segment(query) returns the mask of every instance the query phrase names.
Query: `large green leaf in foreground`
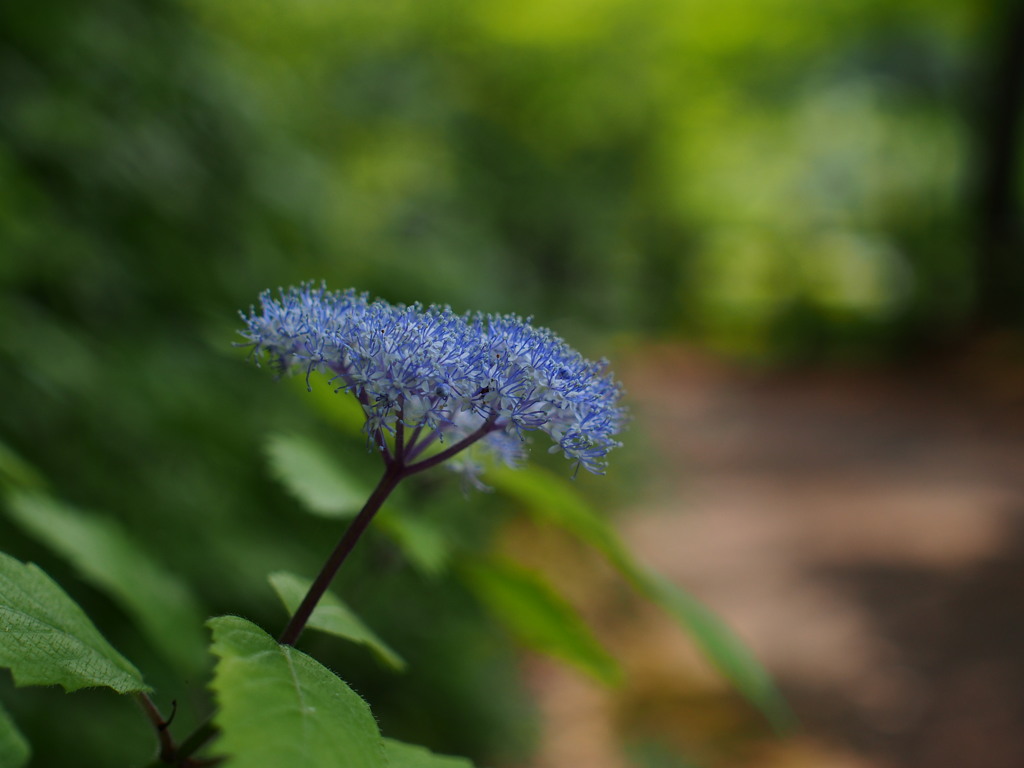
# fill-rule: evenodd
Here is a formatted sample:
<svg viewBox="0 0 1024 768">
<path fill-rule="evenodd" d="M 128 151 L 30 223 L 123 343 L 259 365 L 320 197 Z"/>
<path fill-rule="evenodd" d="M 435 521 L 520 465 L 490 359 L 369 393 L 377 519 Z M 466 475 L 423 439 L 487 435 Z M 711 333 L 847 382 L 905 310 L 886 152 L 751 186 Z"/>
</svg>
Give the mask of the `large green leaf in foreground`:
<svg viewBox="0 0 1024 768">
<path fill-rule="evenodd" d="M 87 581 L 108 594 L 136 619 L 154 646 L 183 670 L 193 672 L 202 668 L 206 658 L 206 644 L 202 629 L 203 616 L 194 598 L 181 582 L 158 564 L 138 546 L 116 521 L 67 506 L 42 493 L 15 492 L 10 495 L 8 505 L 10 515 L 21 527 L 71 561 Z"/>
<path fill-rule="evenodd" d="M 473 768 L 472 762 L 464 758 L 439 755 L 435 754 L 423 747 L 408 744 L 390 739 L 385 739 L 384 744 L 389 768 Z"/>
<path fill-rule="evenodd" d="M 0 706 L 0 768 L 21 768 L 28 764 L 31 753 L 30 747 L 2 706 Z"/>
<path fill-rule="evenodd" d="M 364 645 L 371 649 L 379 659 L 392 668 L 400 670 L 405 667 L 405 661 L 388 646 L 344 603 L 330 592 L 326 592 L 321 598 L 307 622 L 307 628 L 318 630 Z M 310 581 L 286 572 L 274 572 L 267 578 L 291 615 L 295 613 L 311 585 Z"/>
<path fill-rule="evenodd" d="M 538 467 L 531 466 L 516 470 L 496 466 L 487 473 L 487 481 L 498 490 L 520 501 L 536 520 L 562 528 L 601 552 L 638 592 L 662 607 L 686 629 L 713 664 L 749 701 L 760 709 L 777 730 L 782 731 L 792 726 L 794 720 L 791 711 L 766 671 L 723 622 L 697 601 L 660 576 L 651 572 L 636 561 L 625 547 L 612 527 L 600 517 L 566 481 Z"/>
<path fill-rule="evenodd" d="M 228 616 L 211 619 L 208 623 L 213 632 L 212 652 L 218 657 L 213 684 L 219 706 L 215 722 L 224 732 L 216 744 L 217 750 L 232 757 L 231 765 L 237 768 L 280 768 L 285 765 L 306 768 L 387 768 L 387 760 L 378 727 L 366 703 L 332 672 L 299 650 L 281 645 L 253 623 L 237 617 Z"/>
<path fill-rule="evenodd" d="M 69 691 L 96 686 L 107 686 L 121 693 L 147 690 L 138 671 L 105 640 L 78 605 L 36 565 L 23 563 L 0 552 L 0 666 L 9 667 L 17 685 L 60 685 Z"/>
</svg>

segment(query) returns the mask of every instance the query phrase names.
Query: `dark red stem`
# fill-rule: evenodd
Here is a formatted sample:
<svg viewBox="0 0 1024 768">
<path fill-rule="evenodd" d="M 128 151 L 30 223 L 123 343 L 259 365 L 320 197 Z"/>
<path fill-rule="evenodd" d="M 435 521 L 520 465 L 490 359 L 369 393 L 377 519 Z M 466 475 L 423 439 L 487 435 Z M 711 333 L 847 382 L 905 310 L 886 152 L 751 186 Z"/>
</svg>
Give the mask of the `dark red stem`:
<svg viewBox="0 0 1024 768">
<path fill-rule="evenodd" d="M 392 462 L 387 467 L 381 479 L 362 509 L 345 531 L 336 547 L 308 591 L 305 597 L 279 638 L 278 642 L 284 645 L 295 645 L 316 605 L 325 592 L 338 570 L 386 499 L 404 476 L 403 467 L 397 462 Z"/>
</svg>

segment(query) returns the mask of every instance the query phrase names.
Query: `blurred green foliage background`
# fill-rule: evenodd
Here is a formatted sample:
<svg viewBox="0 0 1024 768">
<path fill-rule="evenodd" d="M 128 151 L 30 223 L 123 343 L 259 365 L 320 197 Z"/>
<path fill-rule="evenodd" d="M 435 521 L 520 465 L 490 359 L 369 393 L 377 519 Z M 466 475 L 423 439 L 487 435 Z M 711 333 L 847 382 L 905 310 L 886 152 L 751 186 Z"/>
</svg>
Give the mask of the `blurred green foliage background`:
<svg viewBox="0 0 1024 768">
<path fill-rule="evenodd" d="M 337 438 L 295 390 L 251 369 L 233 344 L 238 311 L 265 288 L 321 277 L 337 288 L 353 285 L 389 299 L 534 315 L 594 356 L 613 353 L 616 344 L 651 337 L 685 338 L 731 355 L 768 362 L 883 360 L 1021 322 L 1020 89 L 1021 5 L 1007 0 L 840 0 L 530 0 L 155 2 L 45 0 L 0 4 L 0 440 L 38 468 L 63 498 L 119 519 L 158 559 L 196 586 L 209 613 L 241 612 L 274 627 L 282 618 L 263 576 L 276 568 L 310 572 L 336 527 L 290 512 L 295 504 L 267 475 L 261 445 L 271 430 L 316 433 L 371 476 L 377 469 L 358 440 Z M 459 593 L 419 588 L 416 620 L 390 618 L 412 670 L 400 695 L 393 680 L 355 672 L 352 681 L 409 738 L 470 755 L 502 755 L 500 744 L 526 744 L 521 700 L 492 696 L 490 684 L 514 691 L 504 646 Z M 92 610 L 116 645 L 146 657 L 144 643 L 117 623 L 117 609 L 82 585 L 1 517 L 2 548 L 23 559 L 37 559 Z M 376 592 L 348 577 L 357 604 L 384 622 L 412 579 L 378 542 L 360 561 Z M 96 707 L 73 727 L 81 744 L 109 748 L 113 731 L 149 739 L 143 719 L 96 694 Z M 51 692 L 19 693 L 15 719 L 39 736 L 62 700 Z M 468 506 L 456 489 L 430 488 L 433 506 Z M 406 703 L 417 689 L 447 702 L 444 714 Z M 444 638 L 417 625 L 457 616 Z M 188 684 L 167 671 L 157 685 L 172 691 Z"/>
</svg>

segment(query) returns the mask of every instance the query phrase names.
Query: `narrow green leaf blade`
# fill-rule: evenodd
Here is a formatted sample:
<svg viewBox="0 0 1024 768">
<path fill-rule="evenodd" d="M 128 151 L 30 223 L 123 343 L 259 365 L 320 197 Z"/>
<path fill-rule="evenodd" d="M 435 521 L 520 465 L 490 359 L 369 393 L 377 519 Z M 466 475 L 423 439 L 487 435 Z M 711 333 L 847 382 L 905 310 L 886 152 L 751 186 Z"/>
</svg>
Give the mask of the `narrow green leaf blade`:
<svg viewBox="0 0 1024 768">
<path fill-rule="evenodd" d="M 363 484 L 348 476 L 323 448 L 311 440 L 297 435 L 273 434 L 267 440 L 265 448 L 272 473 L 311 513 L 330 518 L 348 518 L 354 516 L 362 507 L 370 492 Z"/>
<path fill-rule="evenodd" d="M 614 685 L 620 681 L 621 674 L 617 664 L 594 637 L 577 613 L 540 575 L 505 560 L 488 560 L 475 563 L 464 568 L 469 586 L 500 620 L 529 647 L 571 663 L 605 684 Z"/>
<path fill-rule="evenodd" d="M 13 493 L 9 498 L 8 508 L 10 515 L 24 530 L 50 547 L 71 562 L 88 582 L 109 595 L 131 616 L 135 618 L 152 643 L 169 661 L 190 672 L 200 670 L 205 662 L 206 644 L 202 633 L 203 617 L 196 601 L 183 583 L 157 564 L 114 520 L 100 517 L 71 507 L 40 493 Z"/>
<path fill-rule="evenodd" d="M 696 642 L 724 676 L 753 704 L 759 708 L 778 731 L 785 731 L 795 726 L 795 718 L 765 669 L 756 660 L 748 649 L 714 614 L 695 599 L 676 587 L 661 575 L 647 572 L 639 575 L 638 588 L 650 599 L 664 609 L 688 630 Z"/>
<path fill-rule="evenodd" d="M 391 739 L 384 739 L 384 746 L 390 768 L 473 768 L 473 763 L 466 758 L 438 755 L 423 747 L 404 743 Z"/>
<path fill-rule="evenodd" d="M 6 487 L 10 489 L 23 488 L 42 488 L 45 484 L 42 477 L 37 470 L 23 459 L 4 443 L 0 441 L 0 487 Z"/>
<path fill-rule="evenodd" d="M 540 522 L 557 526 L 597 549 L 631 584 L 636 590 L 666 610 L 690 635 L 723 676 L 730 681 L 745 698 L 759 709 L 779 732 L 787 730 L 796 723 L 792 712 L 764 668 L 735 636 L 729 628 L 696 600 L 666 580 L 641 566 L 623 544 L 615 531 L 565 480 L 535 466 L 516 470 L 495 466 L 487 475 L 487 481 L 496 489 L 519 501 L 528 513 Z"/>
<path fill-rule="evenodd" d="M 68 692 L 86 687 L 107 686 L 121 693 L 148 690 L 138 671 L 108 644 L 78 605 L 40 569 L 32 564 L 25 564 L 0 552 L 0 666 L 11 668 L 16 685 L 62 685 Z"/>
<path fill-rule="evenodd" d="M 0 768 L 22 768 L 28 764 L 31 753 L 30 746 L 2 706 L 0 704 Z"/>
<path fill-rule="evenodd" d="M 564 478 L 533 464 L 517 469 L 497 464 L 488 469 L 486 482 L 500 492 L 520 502 L 526 511 L 538 521 L 559 527 L 598 550 L 618 569 L 628 574 L 633 568 L 632 558 L 613 529 Z"/>
<path fill-rule="evenodd" d="M 325 592 L 307 623 L 308 628 L 319 630 L 366 646 L 385 664 L 397 670 L 403 670 L 406 665 L 405 661 L 385 643 L 342 601 L 330 592 Z M 301 603 L 312 582 L 287 572 L 276 572 L 269 575 L 269 581 L 288 611 L 293 614 Z"/>
<path fill-rule="evenodd" d="M 216 748 L 232 758 L 231 765 L 241 768 L 280 768 L 287 765 L 308 768 L 388 768 L 379 729 L 366 703 L 335 674 L 293 647 L 281 645 L 254 624 L 238 617 L 224 616 L 207 621 L 213 632 L 212 652 L 218 657 L 213 684 L 219 706 L 215 722 L 223 731 Z"/>
</svg>

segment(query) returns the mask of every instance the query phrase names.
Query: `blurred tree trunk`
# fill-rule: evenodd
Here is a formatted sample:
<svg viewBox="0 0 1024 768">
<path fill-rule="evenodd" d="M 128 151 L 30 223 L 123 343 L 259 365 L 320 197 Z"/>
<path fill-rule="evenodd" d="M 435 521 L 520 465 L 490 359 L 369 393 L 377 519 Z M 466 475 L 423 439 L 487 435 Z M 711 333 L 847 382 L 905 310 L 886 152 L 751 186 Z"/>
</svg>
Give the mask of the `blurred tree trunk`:
<svg viewBox="0 0 1024 768">
<path fill-rule="evenodd" d="M 1024 244 L 1022 238 L 1020 185 L 1022 109 L 1024 105 L 1024 0 L 997 0 L 987 51 L 988 56 L 981 73 L 984 99 L 977 139 L 978 184 L 977 191 L 978 299 L 975 317 L 981 329 L 1020 324 L 1024 316 Z"/>
</svg>

